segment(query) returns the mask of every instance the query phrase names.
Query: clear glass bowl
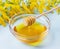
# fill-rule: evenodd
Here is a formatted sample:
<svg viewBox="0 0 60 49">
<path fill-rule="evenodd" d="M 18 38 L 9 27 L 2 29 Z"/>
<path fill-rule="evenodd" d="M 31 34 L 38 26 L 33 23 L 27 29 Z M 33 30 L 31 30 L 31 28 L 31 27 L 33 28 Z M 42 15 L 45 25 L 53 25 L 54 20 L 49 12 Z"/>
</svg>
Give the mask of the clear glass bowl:
<svg viewBox="0 0 60 49">
<path fill-rule="evenodd" d="M 15 15 L 10 19 L 9 24 L 9 28 L 11 33 L 20 41 L 24 42 L 24 43 L 29 45 L 36 46 L 42 45 L 43 42 L 46 38 L 49 32 L 50 28 L 50 22 L 48 17 L 46 16 L 42 16 L 37 19 L 36 18 L 36 22 L 38 22 L 44 25 L 44 27 L 45 25 L 47 29 L 39 35 L 35 35 L 35 37 L 33 33 L 33 36 L 27 36 L 26 38 L 26 35 L 18 33 L 14 30 L 14 27 L 21 23 L 23 23 L 24 18 L 29 17 L 27 16 L 32 16 L 36 17 L 40 15 L 38 14 L 23 14 L 21 15 Z M 38 28 L 39 28 L 39 27 L 38 26 Z M 41 27 L 41 29 L 42 29 L 42 28 Z M 23 33 L 24 33 L 24 32 L 23 31 Z"/>
</svg>

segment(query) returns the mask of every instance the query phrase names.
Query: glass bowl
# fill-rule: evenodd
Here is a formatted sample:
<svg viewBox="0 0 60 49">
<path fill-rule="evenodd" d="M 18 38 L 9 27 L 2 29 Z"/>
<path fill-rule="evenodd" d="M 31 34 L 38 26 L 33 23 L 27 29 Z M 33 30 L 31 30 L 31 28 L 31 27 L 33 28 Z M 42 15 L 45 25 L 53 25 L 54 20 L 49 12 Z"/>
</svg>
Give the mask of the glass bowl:
<svg viewBox="0 0 60 49">
<path fill-rule="evenodd" d="M 21 29 L 19 33 L 16 31 L 17 26 L 16 28 L 17 25 L 19 29 L 19 26 L 18 25 L 25 22 L 22 22 L 25 20 L 23 19 L 29 16 L 36 17 L 40 15 L 38 14 L 25 14 L 19 15 L 21 14 L 17 15 L 14 15 L 9 21 L 9 28 L 11 33 L 20 41 L 28 45 L 37 46 L 42 45 L 43 41 L 45 40 L 47 35 L 48 35 L 50 28 L 50 22 L 48 17 L 43 15 L 44 16 L 42 16 L 38 18 L 37 18 L 35 22 L 39 22 L 37 23 L 44 25 L 46 30 L 45 31 L 40 33 L 41 34 L 35 34 L 35 32 L 39 32 L 35 30 L 35 31 L 34 33 L 34 28 L 30 30 L 33 30 L 31 31 L 27 30 L 31 27 L 28 27 L 28 29 L 24 29 L 26 30 L 26 32 L 24 31 L 22 32 L 24 33 L 21 33 Z M 40 28 L 41 29 L 43 28 L 37 27 L 36 29 Z M 31 32 L 28 34 L 25 33 L 27 32 Z M 35 26 L 32 24 L 35 28 L 37 26 Z M 29 35 L 32 34 L 34 35 Z M 41 31 L 40 29 L 39 31 Z M 21 27 L 20 26 L 20 28 L 21 28 Z"/>
</svg>

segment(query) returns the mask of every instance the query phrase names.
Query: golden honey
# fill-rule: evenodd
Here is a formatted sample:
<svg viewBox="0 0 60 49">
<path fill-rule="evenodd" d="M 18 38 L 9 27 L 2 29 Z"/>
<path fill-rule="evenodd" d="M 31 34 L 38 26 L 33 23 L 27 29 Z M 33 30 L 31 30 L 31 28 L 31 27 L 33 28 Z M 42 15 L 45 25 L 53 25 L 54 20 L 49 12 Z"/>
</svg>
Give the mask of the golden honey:
<svg viewBox="0 0 60 49">
<path fill-rule="evenodd" d="M 21 41 L 30 45 L 36 46 L 37 45 L 40 43 L 42 43 L 43 40 L 46 35 L 46 32 L 45 31 L 47 30 L 46 26 L 38 22 L 37 22 L 33 23 L 33 24 L 29 26 L 25 26 L 24 23 L 21 23 L 17 25 L 14 27 L 14 31 L 16 31 L 17 38 L 20 40 Z M 19 38 L 20 38 L 21 39 L 19 39 Z"/>
</svg>

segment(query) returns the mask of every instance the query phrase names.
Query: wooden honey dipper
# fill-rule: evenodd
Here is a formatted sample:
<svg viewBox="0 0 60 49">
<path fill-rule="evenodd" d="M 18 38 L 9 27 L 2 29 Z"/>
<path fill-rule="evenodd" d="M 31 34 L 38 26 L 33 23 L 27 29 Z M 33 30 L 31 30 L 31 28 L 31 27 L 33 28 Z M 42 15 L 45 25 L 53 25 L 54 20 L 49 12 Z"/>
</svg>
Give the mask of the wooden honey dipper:
<svg viewBox="0 0 60 49">
<path fill-rule="evenodd" d="M 29 16 L 25 18 L 24 17 L 24 22 L 25 26 L 29 26 L 33 24 L 35 22 L 36 18 L 42 17 L 41 16 L 49 13 L 52 12 L 52 11 L 57 9 L 60 8 L 60 5 L 46 12 L 44 12 L 41 14 L 39 14 L 41 15 L 37 17 Z"/>
</svg>

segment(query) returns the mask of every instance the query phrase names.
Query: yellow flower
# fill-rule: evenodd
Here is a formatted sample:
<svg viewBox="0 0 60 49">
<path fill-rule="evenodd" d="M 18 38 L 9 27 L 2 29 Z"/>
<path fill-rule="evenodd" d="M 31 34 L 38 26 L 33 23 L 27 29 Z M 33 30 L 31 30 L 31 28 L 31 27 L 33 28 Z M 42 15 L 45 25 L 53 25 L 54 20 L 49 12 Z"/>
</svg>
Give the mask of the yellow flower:
<svg viewBox="0 0 60 49">
<path fill-rule="evenodd" d="M 35 2 L 31 2 L 30 6 L 30 10 L 33 10 L 35 6 Z"/>
<path fill-rule="evenodd" d="M 47 7 L 46 5 L 46 10 L 50 10 L 51 9 L 49 5 Z"/>
<path fill-rule="evenodd" d="M 17 13 L 12 9 L 10 10 L 8 15 L 11 17 Z"/>
<path fill-rule="evenodd" d="M 38 3 L 36 2 L 31 2 L 30 7 L 29 6 L 30 10 L 33 10 L 34 8 L 38 8 Z"/>
<path fill-rule="evenodd" d="M 14 0 L 6 0 L 6 2 L 9 2 L 14 3 L 16 1 Z"/>
<path fill-rule="evenodd" d="M 9 19 L 9 18 L 5 12 L 1 11 L 3 19 L 4 18 L 8 23 Z"/>
<path fill-rule="evenodd" d="M 4 6 L 5 7 L 10 7 L 14 4 L 5 3 Z"/>
<path fill-rule="evenodd" d="M 32 13 L 27 7 L 23 1 L 22 0 L 22 4 L 23 10 L 24 8 L 27 12 L 28 13 Z"/>
<path fill-rule="evenodd" d="M 20 2 L 20 0 L 14 0 L 15 2 L 15 4 L 19 4 Z"/>
<path fill-rule="evenodd" d="M 12 8 L 14 12 L 15 10 L 16 14 L 20 13 L 20 14 L 24 13 L 21 9 L 20 5 L 13 5 Z"/>
<path fill-rule="evenodd" d="M 3 18 L 0 16 L 0 24 L 4 26 L 6 26 L 6 25 Z"/>
<path fill-rule="evenodd" d="M 56 0 L 53 0 L 53 2 L 51 2 L 51 6 L 53 7 L 57 6 L 55 4 Z"/>
<path fill-rule="evenodd" d="M 47 0 L 48 5 L 51 5 L 51 0 Z"/>
<path fill-rule="evenodd" d="M 40 3 L 38 9 L 39 13 L 42 13 L 44 10 L 45 6 L 45 2 L 40 1 L 42 2 Z"/>
<path fill-rule="evenodd" d="M 3 12 L 7 11 L 1 6 L 0 7 L 0 11 L 5 11 Z"/>
<path fill-rule="evenodd" d="M 37 2 L 39 0 L 29 0 L 29 2 Z"/>
<path fill-rule="evenodd" d="M 2 0 L 0 0 L 0 3 L 2 3 Z"/>
<path fill-rule="evenodd" d="M 21 0 L 7 0 L 8 3 L 8 1 L 15 4 L 19 4 Z"/>
</svg>

